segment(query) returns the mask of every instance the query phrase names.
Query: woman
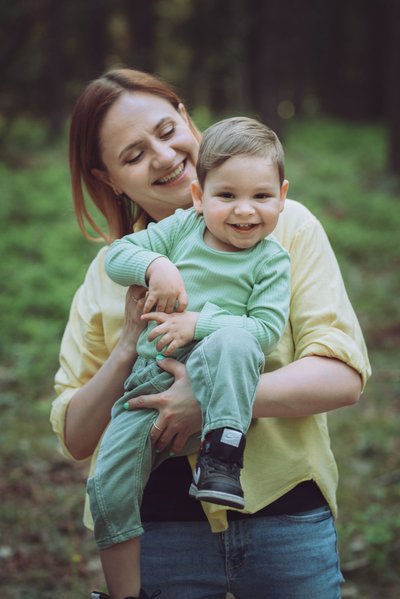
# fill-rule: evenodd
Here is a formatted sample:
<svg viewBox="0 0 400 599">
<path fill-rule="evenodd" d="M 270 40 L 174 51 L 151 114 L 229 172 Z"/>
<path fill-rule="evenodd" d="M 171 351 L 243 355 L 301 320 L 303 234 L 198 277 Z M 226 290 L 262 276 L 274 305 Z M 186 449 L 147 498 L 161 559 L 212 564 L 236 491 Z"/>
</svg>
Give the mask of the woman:
<svg viewBox="0 0 400 599">
<path fill-rule="evenodd" d="M 245 490 L 246 513 L 229 511 L 210 504 L 203 509 L 187 495 L 192 475 L 186 458 L 169 459 L 153 473 L 142 502 L 142 520 L 147 523 L 142 542 L 142 585 L 149 594 L 160 588 L 167 599 L 222 599 L 229 590 L 239 599 L 261 598 L 332 599 L 340 597 L 341 576 L 338 563 L 335 528 L 337 469 L 330 447 L 325 412 L 356 403 L 369 373 L 368 358 L 359 325 L 347 297 L 337 263 L 320 223 L 301 204 L 288 200 L 275 234 L 290 254 L 292 263 L 292 288 L 290 322 L 279 345 L 267 361 L 267 371 L 261 377 L 253 412 L 254 420 L 248 435 L 242 482 Z M 153 76 L 129 70 L 116 70 L 89 85 L 78 100 L 71 122 L 70 155 L 75 209 L 80 227 L 85 233 L 85 221 L 108 242 L 144 225 L 149 219 L 160 220 L 178 208 L 190 206 L 190 184 L 194 177 L 199 134 L 179 99 L 169 87 Z M 61 365 L 56 377 L 57 396 L 50 419 L 66 453 L 75 459 L 96 458 L 97 444 L 109 421 L 111 407 L 123 391 L 123 384 L 135 358 L 135 341 L 140 330 L 139 318 L 141 289 L 130 289 L 124 306 L 124 290 L 107 279 L 103 265 L 105 251 L 103 247 L 91 265 L 84 283 L 75 296 L 61 348 Z M 180 451 L 189 436 L 200 429 L 201 417 L 187 380 L 184 366 L 168 358 L 161 363 L 163 368 L 175 376 L 175 384 L 165 393 L 130 400 L 131 409 L 152 408 L 158 410 L 157 428 L 152 431 L 152 440 L 159 450 L 169 446 L 172 454 Z M 107 220 L 108 233 L 101 232 L 84 204 L 82 180 L 90 196 Z M 90 526 L 90 515 L 85 513 L 85 523 Z"/>
</svg>

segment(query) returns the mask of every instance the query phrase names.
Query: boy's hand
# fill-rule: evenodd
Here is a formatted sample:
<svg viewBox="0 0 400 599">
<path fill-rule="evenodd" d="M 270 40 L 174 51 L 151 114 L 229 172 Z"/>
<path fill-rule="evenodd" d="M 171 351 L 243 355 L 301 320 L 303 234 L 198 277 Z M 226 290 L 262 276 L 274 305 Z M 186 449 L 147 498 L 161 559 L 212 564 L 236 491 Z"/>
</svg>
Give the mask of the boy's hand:
<svg viewBox="0 0 400 599">
<path fill-rule="evenodd" d="M 154 320 L 160 323 L 148 334 L 148 340 L 151 341 L 157 337 L 161 336 L 156 345 L 157 351 L 162 352 L 164 356 L 169 356 L 177 349 L 184 346 L 194 340 L 195 329 L 199 314 L 196 312 L 176 312 L 172 314 L 167 314 L 163 312 L 152 312 L 142 315 L 141 319 L 147 321 Z"/>
<path fill-rule="evenodd" d="M 147 269 L 146 276 L 148 283 L 148 291 L 144 305 L 143 314 L 148 313 L 152 310 L 159 312 L 163 312 L 170 314 L 175 310 L 182 313 L 186 308 L 188 304 L 188 299 L 183 280 L 176 266 L 167 258 L 163 257 L 159 257 L 152 262 Z"/>
</svg>

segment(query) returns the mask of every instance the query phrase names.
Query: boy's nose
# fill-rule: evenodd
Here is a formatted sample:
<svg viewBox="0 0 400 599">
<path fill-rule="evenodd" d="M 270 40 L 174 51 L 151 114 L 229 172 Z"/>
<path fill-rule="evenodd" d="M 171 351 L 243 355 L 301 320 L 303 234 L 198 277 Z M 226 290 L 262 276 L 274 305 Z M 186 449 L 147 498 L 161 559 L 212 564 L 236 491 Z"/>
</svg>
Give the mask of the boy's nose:
<svg viewBox="0 0 400 599">
<path fill-rule="evenodd" d="M 245 215 L 252 214 L 255 212 L 254 207 L 251 202 L 247 201 L 241 201 L 236 204 L 236 205 L 234 209 L 236 214 L 239 215 Z"/>
</svg>

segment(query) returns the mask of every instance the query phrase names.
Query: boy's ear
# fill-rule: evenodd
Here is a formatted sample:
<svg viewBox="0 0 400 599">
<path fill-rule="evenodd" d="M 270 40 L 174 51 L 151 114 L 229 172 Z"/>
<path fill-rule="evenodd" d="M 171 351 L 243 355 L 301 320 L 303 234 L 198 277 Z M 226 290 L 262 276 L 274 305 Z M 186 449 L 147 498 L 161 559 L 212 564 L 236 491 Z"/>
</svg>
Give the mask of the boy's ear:
<svg viewBox="0 0 400 599">
<path fill-rule="evenodd" d="M 203 192 L 198 180 L 194 180 L 191 185 L 191 189 L 193 205 L 198 215 L 203 213 Z"/>
<path fill-rule="evenodd" d="M 286 197 L 287 199 L 288 188 L 289 190 L 289 184 L 288 180 L 285 179 L 282 184 L 281 186 L 280 195 L 280 212 L 282 212 L 284 208 Z"/>
</svg>

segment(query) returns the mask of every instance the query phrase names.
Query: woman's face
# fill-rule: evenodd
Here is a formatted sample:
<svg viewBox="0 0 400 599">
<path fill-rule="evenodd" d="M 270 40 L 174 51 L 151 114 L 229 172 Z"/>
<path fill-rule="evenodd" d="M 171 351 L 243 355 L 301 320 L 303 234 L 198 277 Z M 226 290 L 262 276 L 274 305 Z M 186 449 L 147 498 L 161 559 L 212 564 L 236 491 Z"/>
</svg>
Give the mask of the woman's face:
<svg viewBox="0 0 400 599">
<path fill-rule="evenodd" d="M 117 195 L 124 193 L 157 221 L 171 214 L 179 207 L 189 207 L 191 203 L 191 183 L 196 177 L 195 167 L 198 150 L 198 143 L 190 129 L 185 109 L 181 104 L 178 111 L 164 98 L 141 92 L 127 93 L 122 95 L 109 110 L 100 129 L 101 156 L 106 171 L 93 170 L 93 174 L 112 187 Z"/>
</svg>

